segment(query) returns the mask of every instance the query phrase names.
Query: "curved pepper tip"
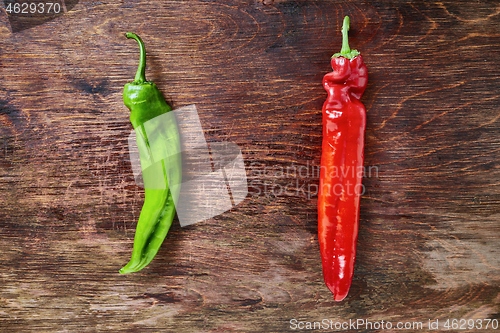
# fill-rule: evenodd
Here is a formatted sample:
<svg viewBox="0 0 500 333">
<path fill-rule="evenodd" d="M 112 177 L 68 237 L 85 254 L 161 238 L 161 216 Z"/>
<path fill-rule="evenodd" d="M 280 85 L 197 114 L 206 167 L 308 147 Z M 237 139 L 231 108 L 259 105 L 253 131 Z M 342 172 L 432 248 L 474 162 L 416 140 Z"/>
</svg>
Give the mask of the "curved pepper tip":
<svg viewBox="0 0 500 333">
<path fill-rule="evenodd" d="M 133 257 L 126 265 L 122 267 L 119 271 L 120 274 L 127 274 L 136 272 L 140 271 L 143 267 L 141 267 L 141 261 L 134 260 Z"/>
<path fill-rule="evenodd" d="M 342 301 L 347 297 L 348 293 L 349 290 L 344 290 L 342 291 L 338 289 L 342 289 L 338 287 L 340 286 L 335 285 L 335 282 L 334 285 L 333 285 L 326 283 L 328 288 L 331 292 L 333 296 L 334 300 L 334 301 L 338 302 Z"/>
<path fill-rule="evenodd" d="M 347 293 L 343 294 L 337 293 L 339 294 L 335 294 L 334 296 L 334 300 L 338 302 L 339 302 L 345 299 L 347 295 Z"/>
<path fill-rule="evenodd" d="M 119 273 L 125 275 L 123 274 L 128 274 L 134 272 L 133 270 L 127 269 L 127 267 L 126 266 L 122 267 L 119 271 Z"/>
</svg>

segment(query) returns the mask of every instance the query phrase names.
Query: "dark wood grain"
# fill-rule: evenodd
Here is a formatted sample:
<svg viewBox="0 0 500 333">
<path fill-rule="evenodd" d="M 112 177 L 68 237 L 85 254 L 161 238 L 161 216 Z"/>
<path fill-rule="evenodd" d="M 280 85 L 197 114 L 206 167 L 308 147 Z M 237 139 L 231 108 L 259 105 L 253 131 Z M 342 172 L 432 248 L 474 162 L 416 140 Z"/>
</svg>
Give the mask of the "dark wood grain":
<svg viewBox="0 0 500 333">
<path fill-rule="evenodd" d="M 500 144 L 500 6 L 497 1 L 222 1 L 124 1 L 80 1 L 71 11 L 37 27 L 13 33 L 5 12 L 0 15 L 0 192 L 0 331 L 5 332 L 290 332 L 290 319 L 309 321 L 362 319 L 376 321 L 423 321 L 451 318 L 500 319 L 500 171 L 498 163 Z M 138 55 L 137 46 L 122 35 L 126 31 L 135 31 L 147 42 L 149 79 L 154 80 L 175 107 L 196 103 L 207 141 L 233 141 L 243 150 L 250 192 L 245 201 L 230 211 L 202 223 L 182 228 L 176 223 L 156 258 L 146 270 L 134 275 L 120 276 L 117 270 L 129 260 L 135 226 L 143 199 L 141 188 L 134 183 L 126 141 L 131 129 L 121 95 L 123 85 L 134 77 Z M 346 301 L 335 303 L 322 278 L 316 232 L 316 191 L 321 139 L 321 107 L 326 95 L 321 86 L 322 76 L 330 70 L 329 57 L 341 47 L 339 28 L 343 15 L 351 16 L 351 45 L 361 51 L 369 69 L 370 83 L 363 99 L 368 111 L 365 191 L 362 202 L 357 265 L 352 289 Z"/>
</svg>

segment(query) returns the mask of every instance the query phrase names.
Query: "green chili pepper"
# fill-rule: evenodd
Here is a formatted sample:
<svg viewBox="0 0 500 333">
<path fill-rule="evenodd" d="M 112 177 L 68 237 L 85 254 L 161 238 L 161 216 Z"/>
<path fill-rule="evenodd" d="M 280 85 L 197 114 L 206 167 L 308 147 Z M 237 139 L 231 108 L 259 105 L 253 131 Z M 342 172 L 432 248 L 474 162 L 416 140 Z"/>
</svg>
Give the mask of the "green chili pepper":
<svg viewBox="0 0 500 333">
<path fill-rule="evenodd" d="M 180 141 L 178 128 L 174 117 L 162 117 L 172 110 L 165 100 L 155 84 L 146 80 L 145 76 L 146 58 L 146 52 L 144 44 L 140 37 L 133 33 L 127 32 L 126 37 L 137 41 L 140 48 L 140 60 L 134 82 L 127 83 L 124 87 L 123 98 L 125 106 L 130 110 L 130 121 L 136 133 L 145 191 L 145 198 L 136 229 L 132 254 L 129 263 L 119 270 L 121 274 L 125 274 L 140 271 L 150 263 L 156 255 L 170 228 L 175 214 L 175 208 L 174 203 L 178 198 L 182 174 L 180 152 Z M 169 157 L 154 160 L 157 156 Z M 159 118 L 167 121 L 158 121 Z"/>
</svg>

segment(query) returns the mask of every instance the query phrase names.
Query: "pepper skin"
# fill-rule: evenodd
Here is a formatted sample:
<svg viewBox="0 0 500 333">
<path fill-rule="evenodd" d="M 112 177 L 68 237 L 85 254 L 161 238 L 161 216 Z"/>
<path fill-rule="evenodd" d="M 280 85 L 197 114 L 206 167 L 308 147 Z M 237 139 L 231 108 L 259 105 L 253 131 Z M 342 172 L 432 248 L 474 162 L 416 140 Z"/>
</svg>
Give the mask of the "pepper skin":
<svg viewBox="0 0 500 333">
<path fill-rule="evenodd" d="M 129 263 L 119 270 L 121 274 L 125 274 L 140 271 L 150 263 L 157 253 L 169 230 L 175 215 L 174 197 L 178 195 L 171 190 L 169 183 L 180 184 L 182 171 L 180 155 L 178 154 L 161 160 L 142 170 L 145 188 L 145 198 L 136 229 L 132 254 Z M 126 84 L 123 93 L 124 104 L 131 111 L 130 120 L 136 132 L 139 146 L 139 137 L 142 137 L 142 144 L 150 156 L 146 156 L 140 151 L 141 166 L 144 166 L 147 159 L 154 155 L 155 150 L 162 149 L 178 152 L 180 151 L 180 140 L 177 125 L 174 121 L 161 125 L 161 133 L 166 132 L 168 136 L 156 132 L 154 137 L 146 131 L 145 123 L 172 110 L 155 84 L 146 80 L 145 76 L 146 58 L 145 46 L 138 35 L 128 32 L 125 37 L 137 40 L 140 48 L 140 59 L 138 69 L 134 81 Z M 158 182 L 165 186 L 157 186 Z"/>
<path fill-rule="evenodd" d="M 318 236 L 325 283 L 333 294 L 335 301 L 341 301 L 346 297 L 350 288 L 354 269 L 359 220 L 360 197 L 362 193 L 362 184 L 364 151 L 364 135 L 366 123 L 366 110 L 360 99 L 366 87 L 368 79 L 366 67 L 361 56 L 358 51 L 350 49 L 348 43 L 349 17 L 345 16 L 342 30 L 343 43 L 341 52 L 333 55 L 331 61 L 333 72 L 326 74 L 323 79 L 323 87 L 329 94 L 322 108 L 323 126 L 323 134 L 320 177 L 320 185 L 318 197 Z"/>
</svg>

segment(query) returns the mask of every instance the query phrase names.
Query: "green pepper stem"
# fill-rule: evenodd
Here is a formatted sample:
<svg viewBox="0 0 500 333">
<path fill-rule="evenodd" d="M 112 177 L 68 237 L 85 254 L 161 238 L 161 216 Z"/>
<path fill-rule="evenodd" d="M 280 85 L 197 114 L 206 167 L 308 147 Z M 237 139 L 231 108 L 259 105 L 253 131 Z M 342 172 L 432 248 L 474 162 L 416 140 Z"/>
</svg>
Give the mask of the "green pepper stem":
<svg viewBox="0 0 500 333">
<path fill-rule="evenodd" d="M 349 44 L 348 36 L 348 32 L 350 27 L 350 21 L 349 16 L 345 16 L 343 21 L 342 32 L 342 47 L 340 53 L 336 53 L 331 57 L 339 57 L 341 56 L 346 58 L 351 59 L 360 54 L 357 50 L 351 50 Z"/>
<path fill-rule="evenodd" d="M 351 50 L 349 46 L 348 33 L 348 32 L 350 28 L 350 20 L 348 16 L 345 16 L 343 21 L 342 32 L 342 44 L 341 53 L 346 54 L 350 52 Z"/>
<path fill-rule="evenodd" d="M 140 56 L 138 68 L 135 76 L 134 83 L 139 84 L 146 82 L 145 72 L 146 64 L 146 53 L 145 46 L 142 40 L 139 36 L 134 33 L 128 31 L 125 35 L 127 38 L 136 40 L 138 42 L 140 49 Z"/>
</svg>

